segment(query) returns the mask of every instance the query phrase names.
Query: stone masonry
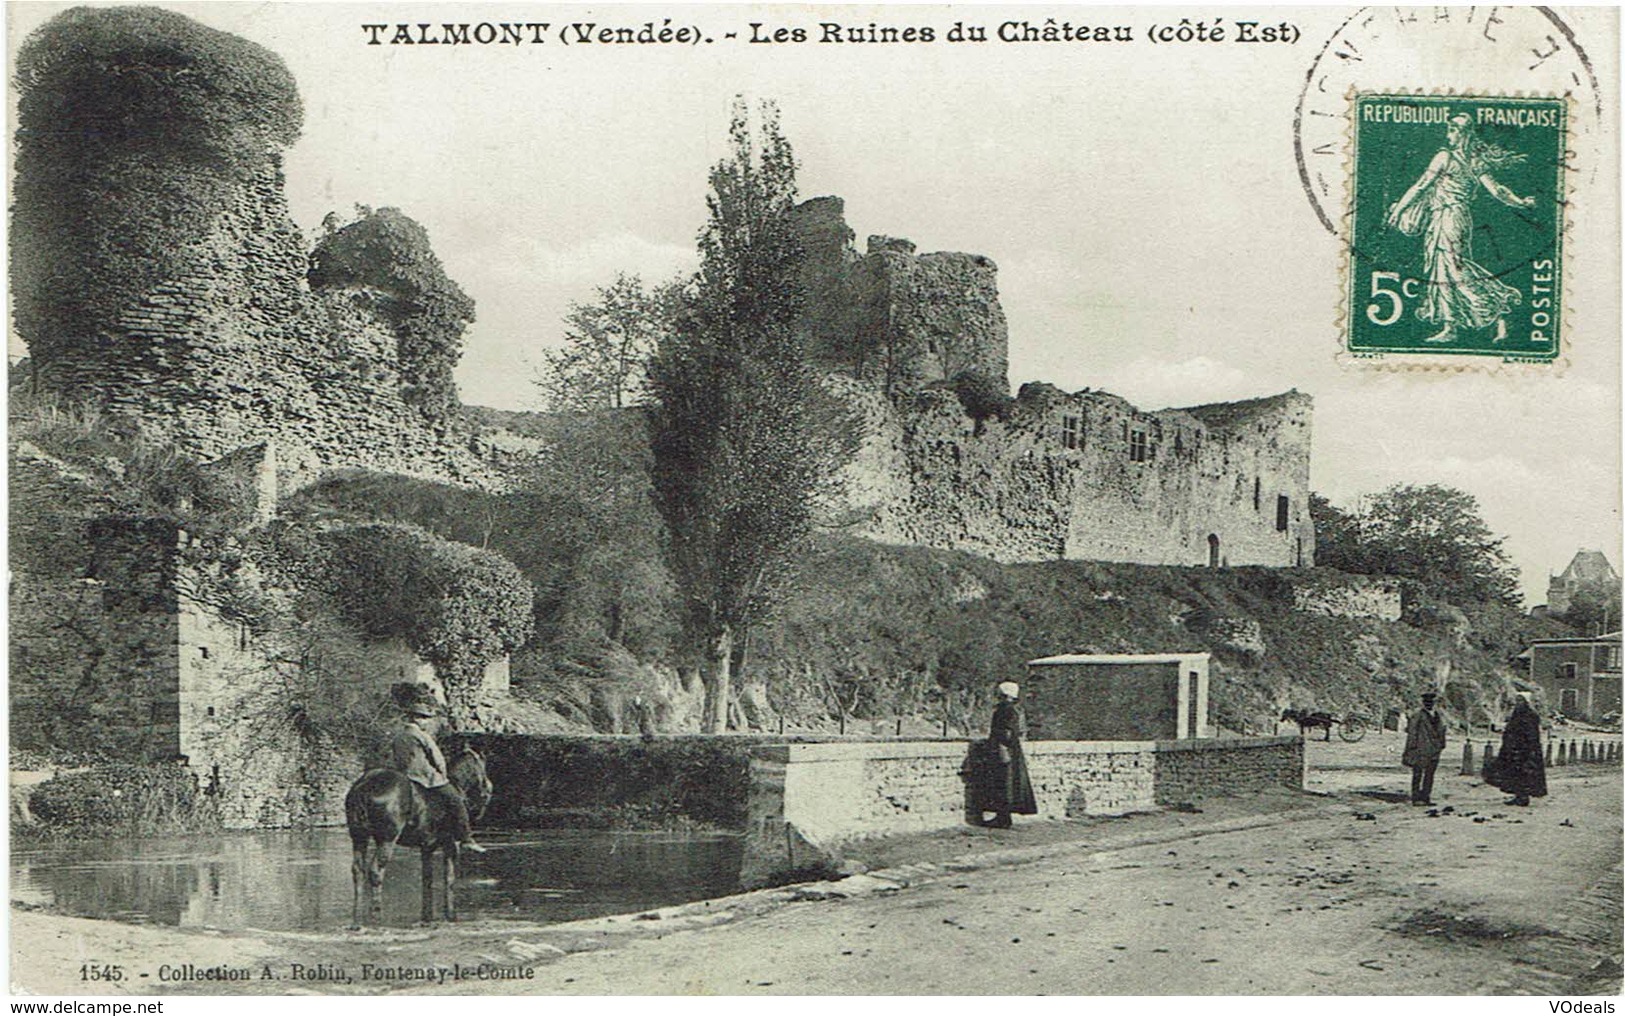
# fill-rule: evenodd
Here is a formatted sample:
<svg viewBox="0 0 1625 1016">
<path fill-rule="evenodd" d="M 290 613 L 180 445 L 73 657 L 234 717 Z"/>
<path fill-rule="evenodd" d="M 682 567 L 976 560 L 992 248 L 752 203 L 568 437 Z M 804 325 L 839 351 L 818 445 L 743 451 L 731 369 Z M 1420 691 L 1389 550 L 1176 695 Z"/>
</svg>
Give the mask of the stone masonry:
<svg viewBox="0 0 1625 1016">
<path fill-rule="evenodd" d="M 1087 389 L 1069 394 L 1044 383 L 1027 384 L 1006 414 L 974 422 L 945 382 L 968 370 L 1006 385 L 1008 336 L 991 260 L 967 253 L 918 254 L 908 240 L 871 236 L 867 254 L 857 255 L 839 197 L 805 201 L 797 211 L 806 260 L 802 275 L 809 302 L 803 319 L 810 353 L 826 366 L 859 382 L 859 391 L 846 393 L 862 422 L 861 451 L 844 478 L 851 506 L 865 516 L 859 529 L 876 540 L 977 552 L 1004 561 L 1083 559 L 1153 564 L 1306 566 L 1313 564 L 1314 532 L 1308 509 L 1311 398 L 1295 391 L 1266 398 L 1156 411 L 1142 411 L 1116 395 Z"/>
<path fill-rule="evenodd" d="M 981 372 L 1003 383 L 1007 375 L 1007 327 L 997 294 L 996 265 L 985 256 L 950 252 L 918 254 L 910 241 L 887 237 L 871 236 L 863 256 L 852 247 L 853 233 L 844 220 L 844 202 L 836 196 L 807 200 L 797 208 L 797 223 L 806 257 L 802 280 L 808 297 L 803 320 L 810 355 L 888 391 L 911 391 L 926 383 L 948 379 L 964 371 Z"/>
<path fill-rule="evenodd" d="M 743 875 L 746 884 L 760 884 L 789 873 L 827 867 L 838 858 L 840 844 L 857 838 L 953 828 L 974 821 L 964 773 L 970 747 L 964 741 L 894 742 L 771 745 L 753 749 Z M 1024 746 L 1041 819 L 1123 814 L 1229 794 L 1248 793 L 1275 787 L 1302 789 L 1304 778 L 1303 742 L 1300 736 L 1166 741 L 1032 741 Z"/>
</svg>

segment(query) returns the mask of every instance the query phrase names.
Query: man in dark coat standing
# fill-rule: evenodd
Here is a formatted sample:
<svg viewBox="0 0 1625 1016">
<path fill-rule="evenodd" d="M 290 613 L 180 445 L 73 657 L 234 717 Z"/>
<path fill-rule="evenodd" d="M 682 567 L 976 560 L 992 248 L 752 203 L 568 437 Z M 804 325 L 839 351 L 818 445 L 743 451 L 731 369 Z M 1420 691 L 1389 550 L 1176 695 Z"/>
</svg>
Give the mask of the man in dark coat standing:
<svg viewBox="0 0 1625 1016">
<path fill-rule="evenodd" d="M 1412 769 L 1411 799 L 1411 804 L 1431 804 L 1431 794 L 1435 773 L 1446 742 L 1443 720 L 1435 707 L 1437 696 L 1434 692 L 1425 692 L 1421 697 L 1422 709 L 1410 718 L 1401 762 Z"/>
<path fill-rule="evenodd" d="M 1002 682 L 998 687 L 999 701 L 993 713 L 988 744 L 988 768 L 987 793 L 984 799 L 984 810 L 995 812 L 995 818 L 983 824 L 995 828 L 1011 828 L 1011 814 L 1033 815 L 1038 811 L 1022 746 L 1026 733 L 1025 716 L 1018 704 L 1019 686 L 1013 682 Z"/>
<path fill-rule="evenodd" d="M 1520 806 L 1529 806 L 1531 797 L 1544 797 L 1547 793 L 1544 760 L 1540 743 L 1540 722 L 1529 701 L 1529 693 L 1521 692 L 1505 725 L 1500 753 L 1494 759 L 1487 777 L 1489 783 L 1514 796 L 1505 803 Z"/>
</svg>

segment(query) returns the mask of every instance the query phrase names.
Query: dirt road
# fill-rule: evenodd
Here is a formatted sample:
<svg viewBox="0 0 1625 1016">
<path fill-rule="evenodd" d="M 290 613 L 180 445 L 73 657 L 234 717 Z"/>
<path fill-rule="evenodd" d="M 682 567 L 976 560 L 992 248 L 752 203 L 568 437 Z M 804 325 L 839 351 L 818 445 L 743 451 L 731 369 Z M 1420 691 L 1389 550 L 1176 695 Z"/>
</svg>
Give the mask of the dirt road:
<svg viewBox="0 0 1625 1016">
<path fill-rule="evenodd" d="M 228 935 L 121 926 L 30 912 L 13 912 L 13 983 L 36 992 L 85 992 L 73 975 L 86 957 L 131 963 L 140 956 L 251 969 L 257 979 L 226 990 L 263 992 L 634 993 L 934 993 L 1201 994 L 1592 993 L 1620 991 L 1621 787 L 1619 769 L 1554 770 L 1550 797 L 1525 810 L 1502 805 L 1502 795 L 1467 778 L 1440 776 L 1438 814 L 1375 798 L 1395 780 L 1350 769 L 1337 796 L 1293 813 L 1213 822 L 1221 812 L 1123 822 L 1150 833 L 1122 836 L 1103 828 L 1088 844 L 1046 846 L 962 864 L 902 872 L 905 889 L 884 878 L 860 878 L 826 888 L 863 884 L 868 890 L 850 898 L 817 899 L 827 891 L 780 891 L 685 908 L 656 920 L 618 919 L 550 927 L 486 923 L 448 929 L 299 935 Z M 531 972 L 521 980 L 357 983 L 362 963 L 408 966 L 522 962 Z M 308 970 L 328 963 L 350 981 L 291 981 L 295 961 Z M 214 983 L 158 984 L 149 979 L 128 990 L 215 993 Z M 1004 842 L 1023 847 L 1020 828 Z"/>
<path fill-rule="evenodd" d="M 1441 797 L 1455 812 L 1430 817 L 1425 809 L 1390 806 L 1164 844 L 977 870 L 891 895 L 779 910 L 755 920 L 628 946 L 613 953 L 573 956 L 547 968 L 534 989 L 551 992 L 1260 994 L 1539 993 L 1619 991 L 1621 817 L 1619 776 L 1613 773 L 1554 779 L 1554 797 L 1527 809 L 1501 806 L 1502 796 L 1482 786 Z"/>
</svg>

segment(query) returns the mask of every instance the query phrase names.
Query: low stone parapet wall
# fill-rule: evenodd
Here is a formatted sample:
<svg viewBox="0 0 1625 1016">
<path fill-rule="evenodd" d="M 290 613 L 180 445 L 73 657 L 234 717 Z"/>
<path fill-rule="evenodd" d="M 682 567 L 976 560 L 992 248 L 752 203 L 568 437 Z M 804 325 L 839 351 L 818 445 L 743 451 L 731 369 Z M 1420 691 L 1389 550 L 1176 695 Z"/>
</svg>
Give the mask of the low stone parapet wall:
<svg viewBox="0 0 1625 1016">
<path fill-rule="evenodd" d="M 859 838 L 953 828 L 978 820 L 967 777 L 970 741 L 924 741 L 916 742 L 787 744 L 756 747 L 751 753 L 744 878 L 747 884 L 758 884 L 829 867 L 837 858 L 840 844 Z M 1090 815 L 1116 815 L 1228 793 L 1247 793 L 1280 786 L 1300 788 L 1304 785 L 1303 739 L 1294 736 L 1173 741 L 1038 741 L 1024 745 L 1040 818 L 1072 818 Z"/>
<path fill-rule="evenodd" d="M 1160 742 L 1155 745 L 1154 800 L 1160 806 L 1174 805 L 1220 794 L 1253 793 L 1279 787 L 1302 789 L 1306 782 L 1304 743 L 1302 737 L 1294 735 L 1251 738 L 1235 738 Z"/>
</svg>

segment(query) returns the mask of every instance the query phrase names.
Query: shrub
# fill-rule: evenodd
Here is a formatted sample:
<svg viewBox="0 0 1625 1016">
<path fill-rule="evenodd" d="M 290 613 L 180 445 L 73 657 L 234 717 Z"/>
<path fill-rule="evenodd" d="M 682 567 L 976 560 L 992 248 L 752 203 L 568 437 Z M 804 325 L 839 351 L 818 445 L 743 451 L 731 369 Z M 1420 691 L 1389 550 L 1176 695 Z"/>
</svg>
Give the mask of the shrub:
<svg viewBox="0 0 1625 1016">
<path fill-rule="evenodd" d="M 453 706 L 473 707 L 484 666 L 528 641 L 532 630 L 532 588 L 515 566 L 499 554 L 446 540 L 414 527 L 378 523 L 331 529 L 318 537 L 320 579 L 344 619 L 372 637 L 401 637 L 413 651 L 436 667 Z"/>
<path fill-rule="evenodd" d="M 69 835 L 105 835 L 126 830 L 135 836 L 209 828 L 218 823 L 213 813 L 203 808 L 195 776 L 189 769 L 173 764 L 104 764 L 88 770 L 60 775 L 38 785 L 31 794 L 30 807 L 37 819 L 51 832 Z"/>
<path fill-rule="evenodd" d="M 961 371 L 948 382 L 948 387 L 956 394 L 968 415 L 975 421 L 976 430 L 979 434 L 988 418 L 1007 419 L 1015 403 L 1002 381 L 986 373 L 978 371 Z"/>
</svg>

